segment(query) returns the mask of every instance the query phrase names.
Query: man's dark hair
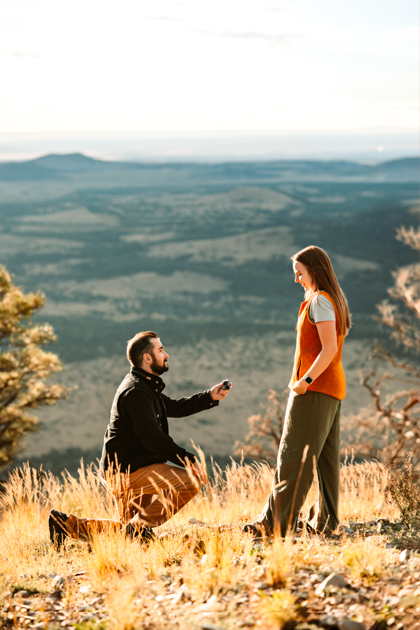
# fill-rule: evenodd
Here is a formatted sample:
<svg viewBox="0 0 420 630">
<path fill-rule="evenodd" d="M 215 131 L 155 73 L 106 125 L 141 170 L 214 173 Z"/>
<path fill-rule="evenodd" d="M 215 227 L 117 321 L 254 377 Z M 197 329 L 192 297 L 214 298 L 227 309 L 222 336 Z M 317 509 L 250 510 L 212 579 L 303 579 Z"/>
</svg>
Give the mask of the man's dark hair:
<svg viewBox="0 0 420 630">
<path fill-rule="evenodd" d="M 151 354 L 153 346 L 151 339 L 158 338 L 158 335 L 152 331 L 138 333 L 131 339 L 127 343 L 127 358 L 131 365 L 135 367 L 141 367 L 143 355 L 147 353 Z"/>
</svg>

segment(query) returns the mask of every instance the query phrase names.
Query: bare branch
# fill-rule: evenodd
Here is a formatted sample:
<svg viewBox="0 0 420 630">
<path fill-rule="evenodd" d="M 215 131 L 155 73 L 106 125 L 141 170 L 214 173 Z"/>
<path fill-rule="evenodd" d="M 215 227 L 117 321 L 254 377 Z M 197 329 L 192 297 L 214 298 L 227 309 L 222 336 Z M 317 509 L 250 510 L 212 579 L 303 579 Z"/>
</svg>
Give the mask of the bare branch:
<svg viewBox="0 0 420 630">
<path fill-rule="evenodd" d="M 284 413 L 288 391 L 284 392 L 280 401 L 278 400 L 276 392 L 270 389 L 268 399 L 269 403 L 263 414 L 255 414 L 248 419 L 248 424 L 250 429 L 243 442 L 236 442 L 234 446 L 234 454 L 267 461 L 273 465 L 275 464 L 280 443 L 284 420 Z"/>
<path fill-rule="evenodd" d="M 356 455 L 378 459 L 387 466 L 402 465 L 410 451 L 413 455 L 417 475 L 420 474 L 420 371 L 418 354 L 420 350 L 420 262 L 398 270 L 394 275 L 395 285 L 388 291 L 393 302 L 385 301 L 378 306 L 380 314 L 376 319 L 389 328 L 392 332 L 391 337 L 406 349 L 409 360 L 402 359 L 394 352 L 381 346 L 377 342 L 373 344 L 370 369 L 365 373 L 361 373 L 361 382 L 373 401 L 371 406 L 348 418 L 344 422 L 348 429 L 349 438 L 346 448 L 351 448 Z M 400 228 L 397 238 L 420 252 L 420 231 L 413 228 Z M 397 382 L 402 382 L 413 385 L 411 389 L 398 389 Z"/>
</svg>

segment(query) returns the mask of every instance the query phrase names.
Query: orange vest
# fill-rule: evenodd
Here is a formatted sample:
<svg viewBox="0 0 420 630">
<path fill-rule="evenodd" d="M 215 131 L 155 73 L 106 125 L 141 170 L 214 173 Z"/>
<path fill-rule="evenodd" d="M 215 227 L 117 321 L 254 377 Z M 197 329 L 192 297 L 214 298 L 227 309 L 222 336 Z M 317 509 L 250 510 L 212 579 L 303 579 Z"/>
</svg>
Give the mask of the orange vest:
<svg viewBox="0 0 420 630">
<path fill-rule="evenodd" d="M 297 340 L 293 371 L 292 377 L 289 384 L 290 390 L 298 380 L 308 372 L 317 357 L 321 351 L 322 347 L 316 325 L 309 319 L 309 311 L 311 299 L 301 304 L 296 330 L 297 330 Z M 345 377 L 341 361 L 344 336 L 338 334 L 337 330 L 337 351 L 330 364 L 320 376 L 314 380 L 312 384 L 308 386 L 308 391 L 314 391 L 324 393 L 340 400 L 345 399 Z M 328 298 L 335 308 L 332 298 L 325 292 L 318 292 Z M 336 313 L 336 322 L 338 322 L 337 311 Z"/>
</svg>

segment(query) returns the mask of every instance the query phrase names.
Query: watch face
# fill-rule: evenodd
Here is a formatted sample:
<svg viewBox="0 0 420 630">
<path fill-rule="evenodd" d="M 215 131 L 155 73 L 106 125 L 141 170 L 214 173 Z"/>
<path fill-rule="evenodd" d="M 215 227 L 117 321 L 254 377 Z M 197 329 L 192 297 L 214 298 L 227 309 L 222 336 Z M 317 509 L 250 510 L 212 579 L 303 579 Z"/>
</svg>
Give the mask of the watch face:
<svg viewBox="0 0 420 630">
<path fill-rule="evenodd" d="M 306 377 L 305 381 L 309 384 L 310 384 L 314 381 L 313 380 L 312 378 L 308 376 L 309 377 Z"/>
</svg>

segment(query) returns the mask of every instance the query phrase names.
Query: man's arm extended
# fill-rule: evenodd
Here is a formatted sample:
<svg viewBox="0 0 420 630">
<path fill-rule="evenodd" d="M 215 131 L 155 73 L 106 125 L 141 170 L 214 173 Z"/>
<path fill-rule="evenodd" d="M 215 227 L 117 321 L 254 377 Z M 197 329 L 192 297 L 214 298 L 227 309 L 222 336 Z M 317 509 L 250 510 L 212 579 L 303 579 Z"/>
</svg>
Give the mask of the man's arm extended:
<svg viewBox="0 0 420 630">
<path fill-rule="evenodd" d="M 164 402 L 168 417 L 185 417 L 214 407 L 218 405 L 218 401 L 213 400 L 210 394 L 210 390 L 204 392 L 198 393 L 190 397 L 187 397 L 176 400 L 168 397 L 162 394 L 161 396 Z"/>
<path fill-rule="evenodd" d="M 175 443 L 173 439 L 164 432 L 159 425 L 156 415 L 152 392 L 141 390 L 134 388 L 125 393 L 122 402 L 124 410 L 129 416 L 132 422 L 135 434 L 146 448 L 157 453 L 163 458 L 180 465 L 188 460 L 192 463 L 196 460 L 195 455 Z"/>
<path fill-rule="evenodd" d="M 167 415 L 171 417 L 185 417 L 207 409 L 211 409 L 219 404 L 219 400 L 223 399 L 228 393 L 230 389 L 222 390 L 223 382 L 204 392 L 198 393 L 190 397 L 178 399 L 179 400 L 172 399 L 162 394 L 162 398 L 164 402 L 167 411 Z"/>
</svg>

